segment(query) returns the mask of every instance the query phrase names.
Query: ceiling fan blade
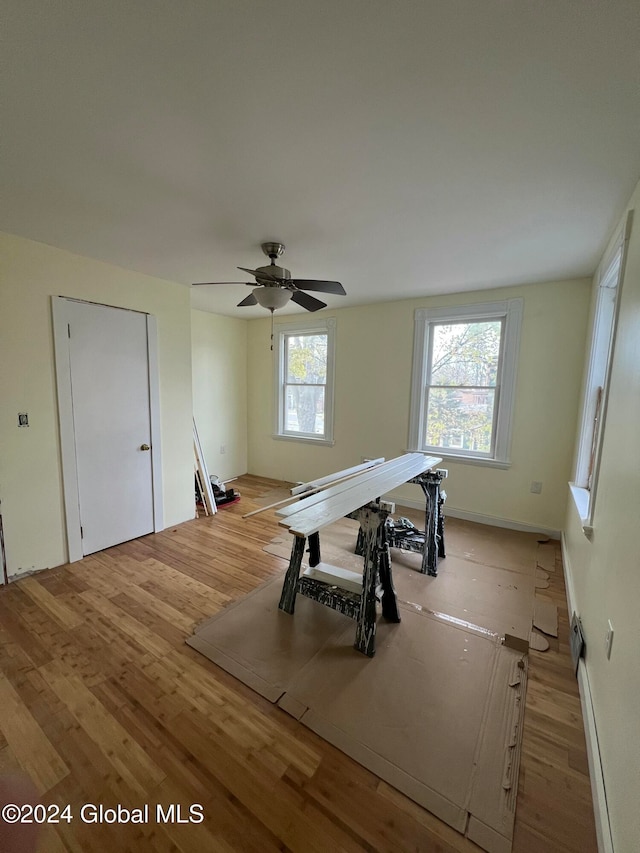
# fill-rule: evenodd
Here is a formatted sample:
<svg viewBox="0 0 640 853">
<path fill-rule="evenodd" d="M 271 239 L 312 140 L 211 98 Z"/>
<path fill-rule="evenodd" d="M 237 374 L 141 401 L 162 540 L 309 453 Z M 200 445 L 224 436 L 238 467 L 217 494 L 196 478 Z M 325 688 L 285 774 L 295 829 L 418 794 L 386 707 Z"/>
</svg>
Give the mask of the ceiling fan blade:
<svg viewBox="0 0 640 853">
<path fill-rule="evenodd" d="M 192 286 L 201 286 L 222 285 L 227 285 L 246 284 L 255 287 L 255 282 L 199 282 L 197 283 L 192 283 Z"/>
<path fill-rule="evenodd" d="M 326 307 L 326 303 L 319 300 L 312 296 L 300 291 L 294 291 L 292 295 L 291 300 L 309 311 L 315 311 L 320 309 Z"/>
<path fill-rule="evenodd" d="M 321 292 L 343 295 L 347 294 L 341 283 L 334 281 L 311 280 L 297 279 L 293 279 L 291 282 L 294 286 L 301 290 Z"/>
<path fill-rule="evenodd" d="M 280 283 L 282 279 L 279 279 L 272 275 L 263 271 L 254 270 L 242 267 L 238 267 L 238 269 L 245 271 L 257 277 L 270 279 L 276 282 Z"/>
<path fill-rule="evenodd" d="M 239 307 L 243 307 L 250 306 L 258 304 L 257 300 L 253 293 L 251 293 L 236 306 Z"/>
</svg>

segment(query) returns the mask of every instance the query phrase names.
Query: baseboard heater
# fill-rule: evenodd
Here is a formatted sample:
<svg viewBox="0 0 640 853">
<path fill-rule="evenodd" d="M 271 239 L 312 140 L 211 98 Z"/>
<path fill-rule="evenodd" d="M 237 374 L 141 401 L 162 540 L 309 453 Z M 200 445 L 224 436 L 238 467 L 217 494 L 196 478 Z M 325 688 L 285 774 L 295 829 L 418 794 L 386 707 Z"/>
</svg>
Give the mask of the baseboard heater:
<svg viewBox="0 0 640 853">
<path fill-rule="evenodd" d="M 574 673 L 577 677 L 580 658 L 584 657 L 585 649 L 584 634 L 583 634 L 581 621 L 574 610 L 572 617 L 570 627 L 570 648 L 571 656 L 574 667 Z"/>
</svg>

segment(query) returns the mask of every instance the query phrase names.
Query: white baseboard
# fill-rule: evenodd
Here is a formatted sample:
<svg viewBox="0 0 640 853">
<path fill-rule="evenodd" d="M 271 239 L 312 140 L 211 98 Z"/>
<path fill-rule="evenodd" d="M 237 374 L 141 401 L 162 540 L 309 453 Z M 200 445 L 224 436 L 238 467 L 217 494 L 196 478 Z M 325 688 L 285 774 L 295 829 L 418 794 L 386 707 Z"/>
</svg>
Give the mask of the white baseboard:
<svg viewBox="0 0 640 853">
<path fill-rule="evenodd" d="M 31 576 L 38 573 L 43 571 L 47 571 L 50 567 L 45 567 L 41 569 L 21 569 L 14 573 L 8 576 L 8 583 L 14 582 L 26 577 Z"/>
<path fill-rule="evenodd" d="M 584 659 L 580 659 L 578 670 L 578 679 L 588 758 L 598 849 L 599 853 L 614 853 L 602 766 L 600 755 L 596 723 L 587 667 Z M 562 552 L 569 616 L 578 611 L 576 603 L 572 572 L 564 532 L 561 538 Z"/>
<path fill-rule="evenodd" d="M 553 529 L 531 525 L 526 523 L 457 509 L 445 504 L 444 511 L 445 517 L 457 518 L 486 525 L 545 535 L 553 539 L 560 539 L 561 531 Z M 386 495 L 384 499 L 394 501 L 399 506 L 405 506 L 424 511 L 425 506 L 424 502 L 406 499 L 396 499 L 391 495 Z"/>
</svg>

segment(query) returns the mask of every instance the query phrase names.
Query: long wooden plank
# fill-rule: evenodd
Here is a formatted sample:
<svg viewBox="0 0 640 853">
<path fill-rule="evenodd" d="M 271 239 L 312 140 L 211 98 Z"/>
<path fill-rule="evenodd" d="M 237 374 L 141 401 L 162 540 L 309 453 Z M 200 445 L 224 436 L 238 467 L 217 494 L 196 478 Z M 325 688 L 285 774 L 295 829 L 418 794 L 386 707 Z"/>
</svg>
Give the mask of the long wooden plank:
<svg viewBox="0 0 640 853">
<path fill-rule="evenodd" d="M 209 473 L 206 464 L 195 421 L 193 418 L 193 431 L 195 459 L 200 479 L 200 483 L 206 508 L 211 516 L 217 512 L 217 508 Z"/>
<path fill-rule="evenodd" d="M 344 470 L 330 474 L 318 479 L 297 485 L 290 490 L 292 497 L 325 485 L 328 485 L 337 480 L 360 472 L 379 465 L 385 462 L 385 457 L 369 460 L 360 464 Z"/>
<path fill-rule="evenodd" d="M 369 484 L 375 489 L 379 478 L 385 478 L 399 471 L 406 471 L 408 467 L 418 466 L 419 473 L 432 467 L 439 461 L 434 457 L 426 457 L 422 454 L 412 453 L 391 459 L 373 469 L 365 471 L 336 486 L 330 487 L 317 494 L 301 499 L 296 503 L 280 510 L 276 514 L 284 519 L 291 517 L 325 501 L 332 501 L 354 490 L 361 490 Z M 375 496 L 382 495 L 378 491 Z M 414 475 L 410 474 L 409 479 Z"/>
<path fill-rule="evenodd" d="M 392 460 L 374 471 L 355 478 L 348 484 L 346 489 L 326 490 L 323 501 L 310 502 L 303 501 L 291 508 L 295 510 L 280 522 L 281 526 L 290 528 L 291 532 L 307 536 L 364 505 L 370 501 L 428 469 L 430 466 L 420 454 L 414 454 Z"/>
<path fill-rule="evenodd" d="M 379 496 L 417 476 L 441 461 L 434 457 L 426 457 L 421 454 L 410 454 L 398 459 L 396 465 L 386 471 L 382 471 L 364 482 L 351 488 L 344 493 L 301 511 L 280 522 L 281 526 L 289 527 L 291 532 L 301 536 L 307 536 L 334 522 Z"/>
<path fill-rule="evenodd" d="M 362 472 L 357 470 L 350 473 L 338 472 L 341 476 L 335 475 L 331 478 L 322 478 L 329 481 L 322 485 L 320 485 L 308 490 L 308 497 L 327 490 L 332 487 L 331 482 L 335 485 L 352 479 Z M 265 506 L 261 507 L 243 515 L 245 519 L 258 514 L 295 501 L 296 499 L 301 500 L 298 496 L 292 493 L 292 494 L 283 499 Z M 380 467 L 384 461 L 383 459 L 381 463 L 376 461 L 376 467 Z M 367 470 L 371 470 L 371 466 L 367 466 Z"/>
<path fill-rule="evenodd" d="M 336 480 L 333 486 L 329 486 L 315 490 L 313 494 L 300 498 L 297 502 L 277 511 L 277 516 L 286 517 L 295 514 L 328 498 L 332 498 L 352 488 L 356 487 L 382 471 L 391 470 L 397 462 L 397 458 L 380 464 L 372 469 L 368 469 L 362 472 L 350 475 L 342 480 Z"/>
<path fill-rule="evenodd" d="M 324 501 L 345 493 L 370 481 L 377 476 L 395 470 L 400 462 L 406 465 L 406 460 L 417 457 L 431 461 L 424 470 L 426 470 L 439 462 L 435 457 L 426 457 L 421 454 L 408 454 L 389 460 L 373 469 L 369 470 L 353 477 L 341 484 L 330 487 L 316 494 L 300 500 L 299 502 L 277 511 L 277 515 L 284 519 Z"/>
</svg>

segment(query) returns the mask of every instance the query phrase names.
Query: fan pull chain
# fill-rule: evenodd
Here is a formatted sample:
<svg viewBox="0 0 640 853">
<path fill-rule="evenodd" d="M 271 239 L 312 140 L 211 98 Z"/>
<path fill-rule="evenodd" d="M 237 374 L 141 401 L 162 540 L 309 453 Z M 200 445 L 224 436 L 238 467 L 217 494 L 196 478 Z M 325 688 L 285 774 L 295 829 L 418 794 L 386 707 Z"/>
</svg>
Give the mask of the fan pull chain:
<svg viewBox="0 0 640 853">
<path fill-rule="evenodd" d="M 272 352 L 273 350 L 274 328 L 274 309 L 271 309 L 271 347 L 270 347 Z"/>
</svg>

